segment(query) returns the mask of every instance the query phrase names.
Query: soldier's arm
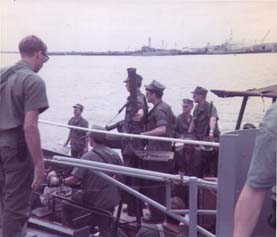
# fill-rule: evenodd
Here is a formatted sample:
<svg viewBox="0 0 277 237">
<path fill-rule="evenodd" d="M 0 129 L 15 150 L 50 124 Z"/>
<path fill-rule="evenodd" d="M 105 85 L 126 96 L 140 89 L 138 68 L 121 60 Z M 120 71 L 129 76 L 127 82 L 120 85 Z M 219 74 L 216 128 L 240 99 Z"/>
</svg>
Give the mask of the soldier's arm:
<svg viewBox="0 0 277 237">
<path fill-rule="evenodd" d="M 30 152 L 34 165 L 34 179 L 32 185 L 33 188 L 36 189 L 39 187 L 43 180 L 44 176 L 44 164 L 41 147 L 40 136 L 38 128 L 38 122 L 39 112 L 38 110 L 36 111 L 25 112 L 24 125 L 24 130 L 25 138 L 29 152 Z"/>
<path fill-rule="evenodd" d="M 216 127 L 216 123 L 218 119 L 217 108 L 216 110 L 215 106 L 212 106 L 212 108 L 209 124 L 210 129 L 209 133 L 209 137 L 214 137 L 214 132 Z"/>
<path fill-rule="evenodd" d="M 212 117 L 210 118 L 209 127 L 210 127 L 209 136 L 212 137 L 214 136 L 215 127 L 216 127 L 217 118 L 216 117 Z"/>
<path fill-rule="evenodd" d="M 68 176 L 70 177 L 65 178 L 64 183 L 65 184 L 70 186 L 71 185 L 76 185 L 80 183 L 80 181 L 77 177 L 73 176 Z"/>
<path fill-rule="evenodd" d="M 137 122 L 141 121 L 144 115 L 144 113 L 143 109 L 139 109 L 137 113 L 133 116 L 132 120 L 136 122 Z"/>
<path fill-rule="evenodd" d="M 85 145 L 83 151 L 84 153 L 88 152 L 89 138 L 88 134 L 89 136 L 89 132 L 86 133 L 85 141 Z M 87 128 L 89 127 L 89 125 L 88 121 L 85 121 L 84 127 Z"/>
<path fill-rule="evenodd" d="M 189 126 L 188 133 L 190 133 L 194 132 L 195 127 L 195 123 L 194 120 L 192 120 Z"/>
<path fill-rule="evenodd" d="M 258 219 L 267 191 L 267 189 L 254 189 L 249 186 L 246 184 L 243 188 L 236 205 L 234 217 L 234 230 L 233 237 L 250 237 L 254 229 Z"/>
<path fill-rule="evenodd" d="M 68 135 L 67 139 L 64 145 L 65 146 L 67 146 L 71 139 L 71 130 Z"/>
<path fill-rule="evenodd" d="M 164 125 L 159 127 L 158 127 L 154 129 L 141 133 L 141 135 L 157 136 L 162 136 L 166 134 L 166 126 Z"/>
<path fill-rule="evenodd" d="M 72 131 L 70 128 L 66 142 L 65 141 L 64 146 L 67 146 L 69 143 L 71 139 L 71 131 Z M 73 125 L 71 123 L 72 119 L 71 118 L 68 122 L 68 125 Z"/>
</svg>

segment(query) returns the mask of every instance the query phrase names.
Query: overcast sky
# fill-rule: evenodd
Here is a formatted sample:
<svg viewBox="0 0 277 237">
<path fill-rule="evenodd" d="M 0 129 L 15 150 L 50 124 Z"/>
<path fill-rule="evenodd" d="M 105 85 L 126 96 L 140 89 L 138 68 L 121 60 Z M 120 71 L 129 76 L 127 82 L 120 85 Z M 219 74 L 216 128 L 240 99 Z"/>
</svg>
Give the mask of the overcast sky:
<svg viewBox="0 0 277 237">
<path fill-rule="evenodd" d="M 148 37 L 151 37 L 152 47 L 162 47 L 162 40 L 165 48 L 178 48 L 198 46 L 204 46 L 208 43 L 213 44 L 222 43 L 229 38 L 231 30 L 234 41 L 244 43 L 261 42 L 266 34 L 265 42 L 277 42 L 277 1 L 195 1 L 173 0 L 67 0 L 0 0 L 1 26 L 1 50 L 17 50 L 17 45 L 20 39 L 29 34 L 36 34 L 46 42 L 50 51 L 79 51 L 134 50 L 148 44 Z"/>
</svg>

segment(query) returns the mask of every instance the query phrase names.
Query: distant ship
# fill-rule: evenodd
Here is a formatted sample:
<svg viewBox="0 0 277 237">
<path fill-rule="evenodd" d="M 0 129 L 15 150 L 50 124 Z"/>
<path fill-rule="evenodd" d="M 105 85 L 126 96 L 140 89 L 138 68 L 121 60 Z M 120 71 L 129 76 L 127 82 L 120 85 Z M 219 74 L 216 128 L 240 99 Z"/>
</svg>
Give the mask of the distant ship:
<svg viewBox="0 0 277 237">
<path fill-rule="evenodd" d="M 133 51 L 131 54 L 131 55 L 136 56 L 163 56 L 176 55 L 180 54 L 180 51 L 176 49 L 165 49 L 153 48 L 148 46 L 144 46 L 140 49 L 142 50 Z"/>
<path fill-rule="evenodd" d="M 181 51 L 176 49 L 164 49 L 163 44 L 164 44 L 162 40 L 162 48 L 155 48 L 151 47 L 151 37 L 149 37 L 148 40 L 148 46 L 142 46 L 141 50 L 132 51 L 130 55 L 137 56 L 163 56 L 178 55 L 182 52 Z"/>
<path fill-rule="evenodd" d="M 232 31 L 231 31 L 229 39 L 226 40 L 223 44 L 217 45 L 210 45 L 208 44 L 206 48 L 207 48 L 206 53 L 209 54 L 235 54 L 256 53 L 267 53 L 276 52 L 277 50 L 277 43 L 264 43 L 264 41 L 267 36 L 270 32 L 270 29 L 265 35 L 259 44 L 248 44 L 237 43 L 233 41 L 232 35 Z"/>
</svg>

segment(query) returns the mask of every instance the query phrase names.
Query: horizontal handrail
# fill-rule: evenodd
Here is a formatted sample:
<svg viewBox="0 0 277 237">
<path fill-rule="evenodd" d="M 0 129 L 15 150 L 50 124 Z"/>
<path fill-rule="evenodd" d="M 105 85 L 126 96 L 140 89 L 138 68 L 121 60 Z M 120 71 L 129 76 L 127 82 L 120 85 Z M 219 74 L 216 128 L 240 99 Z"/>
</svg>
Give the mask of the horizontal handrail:
<svg viewBox="0 0 277 237">
<path fill-rule="evenodd" d="M 193 140 L 176 138 L 164 137 L 155 136 L 143 135 L 136 134 L 122 133 L 115 132 L 103 130 L 86 128 L 75 126 L 59 123 L 43 120 L 39 120 L 40 123 L 56 126 L 85 131 L 98 133 L 103 134 L 108 134 L 117 136 L 122 137 L 136 138 L 141 139 L 145 139 L 161 141 L 176 142 L 186 144 L 197 145 L 201 145 L 215 147 L 219 147 L 219 143 L 215 142 L 201 141 L 197 141 Z"/>
<path fill-rule="evenodd" d="M 115 173 L 119 171 L 114 169 L 120 167 L 127 170 L 129 169 L 133 169 L 135 168 L 130 168 L 117 165 L 109 165 L 104 163 L 75 159 L 77 158 L 67 158 L 54 156 L 53 159 L 46 159 L 46 162 L 55 163 L 65 165 L 78 167 L 92 169 L 96 171 L 93 171 L 100 176 L 108 180 L 117 186 L 131 194 L 135 196 L 141 200 L 146 202 L 174 218 L 188 225 L 191 223 L 187 219 L 179 215 L 179 213 L 175 213 L 174 210 L 171 210 L 157 202 L 144 195 L 133 189 L 113 178 L 100 171 L 102 168 L 104 171 L 108 171 Z M 215 237 L 215 235 L 211 233 L 202 227 L 197 225 L 194 227 L 197 231 L 205 236 L 210 237 Z M 168 177 L 169 174 L 158 172 L 148 171 L 155 175 L 163 177 Z M 187 179 L 188 183 L 193 180 L 197 180 L 201 185 L 201 179 L 197 179 L 194 177 L 189 177 L 185 176 L 182 178 Z M 107 168 L 101 167 L 99 166 L 103 165 Z M 164 179 L 164 181 L 168 181 L 168 179 Z M 138 171 L 141 169 L 134 169 Z M 140 171 L 148 172 L 144 170 Z M 150 178 L 150 176 L 144 178 Z M 110 166 L 110 169 L 107 167 Z M 88 164 L 81 164 L 86 163 Z M 210 183 L 212 182 L 207 182 Z M 194 236 L 196 235 L 191 235 Z"/>
<path fill-rule="evenodd" d="M 130 176 L 142 178 L 165 182 L 173 182 L 182 184 L 186 184 L 190 178 L 189 176 L 183 176 L 175 174 L 171 174 L 154 171 L 147 170 L 122 166 L 118 165 L 107 164 L 105 163 L 86 160 L 79 159 L 60 156 L 53 156 L 53 159 L 47 159 L 46 161 L 51 163 L 63 162 L 64 164 L 69 163 L 74 165 L 78 167 L 87 168 L 92 168 L 103 171 L 115 173 L 122 174 Z M 198 178 L 197 179 L 197 185 L 203 188 L 217 190 L 217 182 L 208 181 Z"/>
</svg>

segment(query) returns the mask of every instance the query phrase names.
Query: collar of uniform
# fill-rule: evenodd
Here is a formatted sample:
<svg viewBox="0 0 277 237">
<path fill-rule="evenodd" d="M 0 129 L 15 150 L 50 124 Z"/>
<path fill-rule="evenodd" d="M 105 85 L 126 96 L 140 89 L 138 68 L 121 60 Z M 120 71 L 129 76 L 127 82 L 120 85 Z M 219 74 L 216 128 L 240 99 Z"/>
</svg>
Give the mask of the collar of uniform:
<svg viewBox="0 0 277 237">
<path fill-rule="evenodd" d="M 32 70 L 32 65 L 31 64 L 27 62 L 22 59 L 19 61 L 18 61 L 16 65 L 23 68 L 27 68 L 31 70 Z"/>
<path fill-rule="evenodd" d="M 158 106 L 160 104 L 164 101 L 160 100 L 151 110 L 148 114 L 148 116 L 153 113 L 153 112 Z"/>
<path fill-rule="evenodd" d="M 204 103 L 200 105 L 199 103 L 198 105 L 199 107 L 197 108 L 201 111 L 207 110 L 206 109 L 209 105 L 209 104 L 206 100 Z"/>
<path fill-rule="evenodd" d="M 93 151 L 98 151 L 101 150 L 99 151 L 103 150 L 103 147 L 106 147 L 102 144 L 97 144 L 93 149 Z"/>
<path fill-rule="evenodd" d="M 81 121 L 83 119 L 82 116 L 78 117 L 75 117 L 74 115 L 73 119 L 75 123 L 77 123 Z"/>
</svg>

